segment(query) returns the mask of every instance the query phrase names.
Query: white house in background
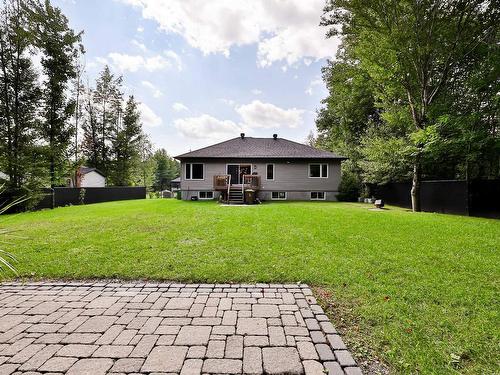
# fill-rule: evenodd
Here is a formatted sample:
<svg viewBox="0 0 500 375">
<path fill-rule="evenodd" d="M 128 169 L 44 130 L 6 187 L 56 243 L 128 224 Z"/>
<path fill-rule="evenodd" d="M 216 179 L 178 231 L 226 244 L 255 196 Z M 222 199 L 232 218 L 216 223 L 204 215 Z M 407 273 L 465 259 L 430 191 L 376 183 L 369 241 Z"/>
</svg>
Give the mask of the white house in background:
<svg viewBox="0 0 500 375">
<path fill-rule="evenodd" d="M 104 174 L 97 169 L 83 166 L 77 169 L 75 177 L 69 179 L 68 182 L 69 187 L 80 187 L 84 188 L 89 187 L 106 187 L 106 178 Z"/>
</svg>

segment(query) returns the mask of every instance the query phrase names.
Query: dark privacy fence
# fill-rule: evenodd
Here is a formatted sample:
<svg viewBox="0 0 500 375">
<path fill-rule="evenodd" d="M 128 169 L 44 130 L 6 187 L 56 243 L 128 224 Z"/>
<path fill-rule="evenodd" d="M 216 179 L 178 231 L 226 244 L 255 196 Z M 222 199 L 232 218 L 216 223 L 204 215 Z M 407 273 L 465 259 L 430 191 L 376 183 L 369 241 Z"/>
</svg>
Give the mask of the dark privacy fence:
<svg viewBox="0 0 500 375">
<path fill-rule="evenodd" d="M 460 180 L 441 180 L 439 181 L 423 181 L 421 184 L 420 194 L 422 211 L 486 217 L 500 218 L 500 180 L 476 180 L 468 182 Z M 409 208 L 411 208 L 411 199 L 410 194 L 412 182 L 402 182 L 400 183 L 390 183 L 383 185 L 375 185 L 371 186 L 372 195 L 378 199 L 382 199 L 388 204 Z"/>
<path fill-rule="evenodd" d="M 142 199 L 146 198 L 146 187 L 99 187 L 73 188 L 59 187 L 52 189 L 43 189 L 39 192 L 32 205 L 22 204 L 17 207 L 13 207 L 9 212 L 13 212 L 23 210 L 23 208 L 28 208 L 34 210 L 72 205 L 88 204 L 123 200 Z M 22 195 L 19 193 L 5 193 L 0 196 L 0 205 L 8 203 L 17 196 Z"/>
</svg>

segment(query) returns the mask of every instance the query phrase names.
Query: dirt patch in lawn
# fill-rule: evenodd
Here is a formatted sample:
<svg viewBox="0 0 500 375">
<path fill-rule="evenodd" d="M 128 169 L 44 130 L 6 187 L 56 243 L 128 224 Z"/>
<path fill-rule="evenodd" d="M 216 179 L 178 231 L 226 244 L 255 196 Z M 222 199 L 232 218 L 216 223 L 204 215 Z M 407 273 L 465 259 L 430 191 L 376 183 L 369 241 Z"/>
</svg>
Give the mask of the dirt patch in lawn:
<svg viewBox="0 0 500 375">
<path fill-rule="evenodd" d="M 379 359 L 376 355 L 371 344 L 367 338 L 369 333 L 364 330 L 359 323 L 359 319 L 353 312 L 354 303 L 340 302 L 331 292 L 324 288 L 320 287 L 312 287 L 313 292 L 318 301 L 341 335 L 346 345 L 354 357 L 357 363 L 363 369 L 363 374 L 374 375 L 386 375 L 391 373 L 389 366 Z"/>
</svg>

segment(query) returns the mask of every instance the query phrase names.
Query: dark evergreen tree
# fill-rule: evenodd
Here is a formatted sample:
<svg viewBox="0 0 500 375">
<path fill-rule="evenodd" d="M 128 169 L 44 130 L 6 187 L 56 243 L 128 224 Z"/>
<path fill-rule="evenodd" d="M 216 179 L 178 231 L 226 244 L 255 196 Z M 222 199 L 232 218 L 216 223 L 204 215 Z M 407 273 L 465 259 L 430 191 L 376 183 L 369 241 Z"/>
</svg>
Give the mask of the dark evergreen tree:
<svg viewBox="0 0 500 375">
<path fill-rule="evenodd" d="M 74 101 L 68 98 L 67 92 L 70 81 L 75 77 L 78 52 L 83 50 L 81 43 L 81 33 L 75 33 L 69 26 L 68 20 L 57 7 L 53 7 L 49 0 L 42 2 L 33 0 L 26 3 L 27 12 L 30 16 L 30 24 L 34 37 L 34 44 L 42 55 L 41 63 L 45 77 L 42 93 L 42 112 L 43 118 L 41 129 L 42 138 L 47 145 L 47 159 L 49 165 L 50 183 L 52 187 L 61 183 L 68 171 L 69 147 L 75 130 L 70 121 L 75 109 Z"/>
<path fill-rule="evenodd" d="M 0 132 L 0 167 L 9 177 L 10 188 L 33 187 L 39 185 L 40 169 L 38 164 L 39 158 L 37 145 L 38 111 L 41 93 L 38 86 L 38 76 L 31 61 L 30 48 L 34 38 L 33 34 L 29 27 L 27 14 L 22 6 L 22 2 L 18 0 L 5 0 L 0 10 Z"/>
<path fill-rule="evenodd" d="M 134 181 L 133 174 L 135 164 L 139 162 L 140 145 L 141 137 L 143 136 L 138 105 L 133 96 L 130 96 L 126 104 L 122 121 L 117 127 L 112 140 L 112 154 L 114 158 L 113 169 L 109 176 L 112 184 L 119 186 L 127 186 L 132 185 Z"/>
</svg>

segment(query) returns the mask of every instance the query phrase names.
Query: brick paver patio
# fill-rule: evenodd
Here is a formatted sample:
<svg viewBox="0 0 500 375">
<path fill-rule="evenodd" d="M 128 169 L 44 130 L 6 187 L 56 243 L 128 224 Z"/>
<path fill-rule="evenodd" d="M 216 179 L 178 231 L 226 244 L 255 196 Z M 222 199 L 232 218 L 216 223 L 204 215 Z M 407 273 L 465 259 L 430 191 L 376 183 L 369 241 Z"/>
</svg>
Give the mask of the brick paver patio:
<svg viewBox="0 0 500 375">
<path fill-rule="evenodd" d="M 0 283 L 0 374 L 58 373 L 95 375 L 109 373 L 237 374 L 362 374 L 334 328 L 306 285 L 258 284 L 254 285 L 88 282 L 39 282 L 21 283 Z"/>
</svg>

